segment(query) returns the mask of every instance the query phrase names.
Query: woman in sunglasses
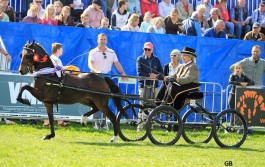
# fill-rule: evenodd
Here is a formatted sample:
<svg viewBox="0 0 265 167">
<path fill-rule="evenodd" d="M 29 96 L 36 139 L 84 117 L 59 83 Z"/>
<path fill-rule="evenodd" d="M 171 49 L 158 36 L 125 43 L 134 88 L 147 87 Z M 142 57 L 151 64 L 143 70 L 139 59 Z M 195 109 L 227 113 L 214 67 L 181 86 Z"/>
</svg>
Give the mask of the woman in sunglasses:
<svg viewBox="0 0 265 167">
<path fill-rule="evenodd" d="M 33 3 L 30 4 L 30 6 L 33 5 L 37 5 L 38 6 L 38 10 L 37 17 L 39 18 L 43 18 L 45 14 L 45 11 L 42 7 L 42 0 L 33 0 Z M 27 15 L 28 17 L 30 14 L 30 10 L 28 10 Z"/>
<path fill-rule="evenodd" d="M 174 51 L 173 49 L 170 55 L 171 62 L 165 65 L 164 68 L 164 76 L 171 76 L 175 73 L 177 69 L 180 64 L 181 53 L 178 49 L 174 49 Z"/>
</svg>

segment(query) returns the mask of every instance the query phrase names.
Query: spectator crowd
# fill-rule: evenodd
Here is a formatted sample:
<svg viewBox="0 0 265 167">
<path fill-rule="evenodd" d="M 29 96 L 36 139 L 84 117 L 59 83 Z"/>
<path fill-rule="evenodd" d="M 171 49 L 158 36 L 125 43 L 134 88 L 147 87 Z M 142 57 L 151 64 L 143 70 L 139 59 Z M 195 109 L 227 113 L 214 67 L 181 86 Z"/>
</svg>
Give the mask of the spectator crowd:
<svg viewBox="0 0 265 167">
<path fill-rule="evenodd" d="M 44 2 L 41 0 L 33 0 L 29 7 L 27 15 L 20 21 L 24 23 L 37 24 L 43 24 L 57 26 L 74 26 L 84 28 L 95 28 L 115 30 L 152 33 L 169 34 L 196 36 L 201 36 L 219 38 L 229 38 L 264 41 L 265 27 L 265 0 L 261 0 L 257 9 L 252 12 L 252 15 L 248 15 L 249 11 L 246 5 L 246 0 L 237 0 L 236 4 L 228 11 L 227 4 L 227 0 L 218 0 L 216 4 L 211 4 L 210 0 L 202 0 L 197 2 L 196 8 L 187 0 L 180 0 L 173 4 L 171 0 L 162 0 L 159 4 L 157 0 L 89 0 L 89 4 L 86 9 L 83 0 L 54 0 L 43 10 Z M 16 21 L 15 12 L 9 4 L 9 0 L 0 0 L 0 21 L 12 22 Z"/>
</svg>

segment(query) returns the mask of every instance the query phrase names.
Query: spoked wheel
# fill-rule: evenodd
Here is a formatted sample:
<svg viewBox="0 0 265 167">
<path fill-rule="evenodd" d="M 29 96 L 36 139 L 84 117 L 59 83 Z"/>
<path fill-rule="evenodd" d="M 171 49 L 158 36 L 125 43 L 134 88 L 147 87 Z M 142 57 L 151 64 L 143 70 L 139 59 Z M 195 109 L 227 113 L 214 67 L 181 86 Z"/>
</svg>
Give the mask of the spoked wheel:
<svg viewBox="0 0 265 167">
<path fill-rule="evenodd" d="M 213 125 L 213 136 L 217 144 L 221 147 L 240 147 L 244 142 L 246 138 L 247 134 L 247 125 L 245 120 L 243 116 L 238 112 L 232 109 L 228 109 L 230 110 L 226 110 L 219 113 L 216 118 Z"/>
<path fill-rule="evenodd" d="M 173 107 L 169 106 L 158 106 L 151 112 L 148 118 L 147 123 L 147 133 L 149 138 L 152 143 L 160 145 L 172 145 L 176 143 L 179 139 L 181 135 L 182 131 L 182 120 L 179 115 L 178 113 Z"/>
<path fill-rule="evenodd" d="M 191 144 L 198 143 L 207 143 L 211 140 L 212 136 L 212 132 L 213 116 L 206 113 L 202 111 L 198 108 L 196 108 L 196 113 L 191 109 L 186 112 L 183 117 L 183 130 L 182 135 L 184 139 L 186 142 Z"/>
<path fill-rule="evenodd" d="M 126 112 L 129 117 L 127 118 L 126 118 L 119 112 L 118 116 L 117 117 L 117 122 L 118 132 L 121 139 L 125 141 L 140 141 L 144 140 L 147 136 L 146 131 L 146 121 L 148 116 L 147 113 L 148 115 L 150 109 L 145 109 L 144 106 L 143 106 L 139 104 L 132 104 L 124 107 L 125 112 Z M 141 109 L 141 114 L 139 114 L 140 112 Z"/>
</svg>

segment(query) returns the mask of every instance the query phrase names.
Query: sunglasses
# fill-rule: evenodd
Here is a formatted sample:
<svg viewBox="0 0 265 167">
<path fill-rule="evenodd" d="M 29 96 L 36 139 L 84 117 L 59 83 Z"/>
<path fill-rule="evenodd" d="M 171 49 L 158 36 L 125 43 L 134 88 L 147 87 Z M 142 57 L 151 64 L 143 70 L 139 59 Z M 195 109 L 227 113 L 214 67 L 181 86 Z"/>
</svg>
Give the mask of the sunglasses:
<svg viewBox="0 0 265 167">
<path fill-rule="evenodd" d="M 143 49 L 146 51 L 151 51 L 151 49 L 145 48 Z"/>
<path fill-rule="evenodd" d="M 171 55 L 171 57 L 177 57 L 177 55 Z"/>
<path fill-rule="evenodd" d="M 36 1 L 36 3 L 42 3 L 42 1 Z"/>
<path fill-rule="evenodd" d="M 103 52 L 102 54 L 104 55 L 104 59 L 106 59 L 107 58 L 106 53 Z"/>
</svg>

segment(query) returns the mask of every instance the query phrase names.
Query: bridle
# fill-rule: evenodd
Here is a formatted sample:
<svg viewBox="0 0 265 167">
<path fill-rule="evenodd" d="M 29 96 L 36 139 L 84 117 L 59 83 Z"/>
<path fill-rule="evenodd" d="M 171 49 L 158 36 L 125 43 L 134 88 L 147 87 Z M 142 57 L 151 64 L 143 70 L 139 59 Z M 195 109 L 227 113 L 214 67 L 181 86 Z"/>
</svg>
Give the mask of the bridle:
<svg viewBox="0 0 265 167">
<path fill-rule="evenodd" d="M 33 68 L 33 64 L 30 62 L 24 63 L 22 60 L 21 64 L 25 66 L 26 66 L 26 73 L 31 72 L 29 73 L 33 73 L 32 66 Z M 30 59 L 30 56 L 31 58 L 34 54 L 35 50 L 25 46 L 24 48 L 23 46 L 23 49 L 32 51 L 32 53 L 28 54 L 28 51 L 27 54 L 24 55 L 26 59 Z M 22 55 L 21 56 L 22 58 Z"/>
</svg>

